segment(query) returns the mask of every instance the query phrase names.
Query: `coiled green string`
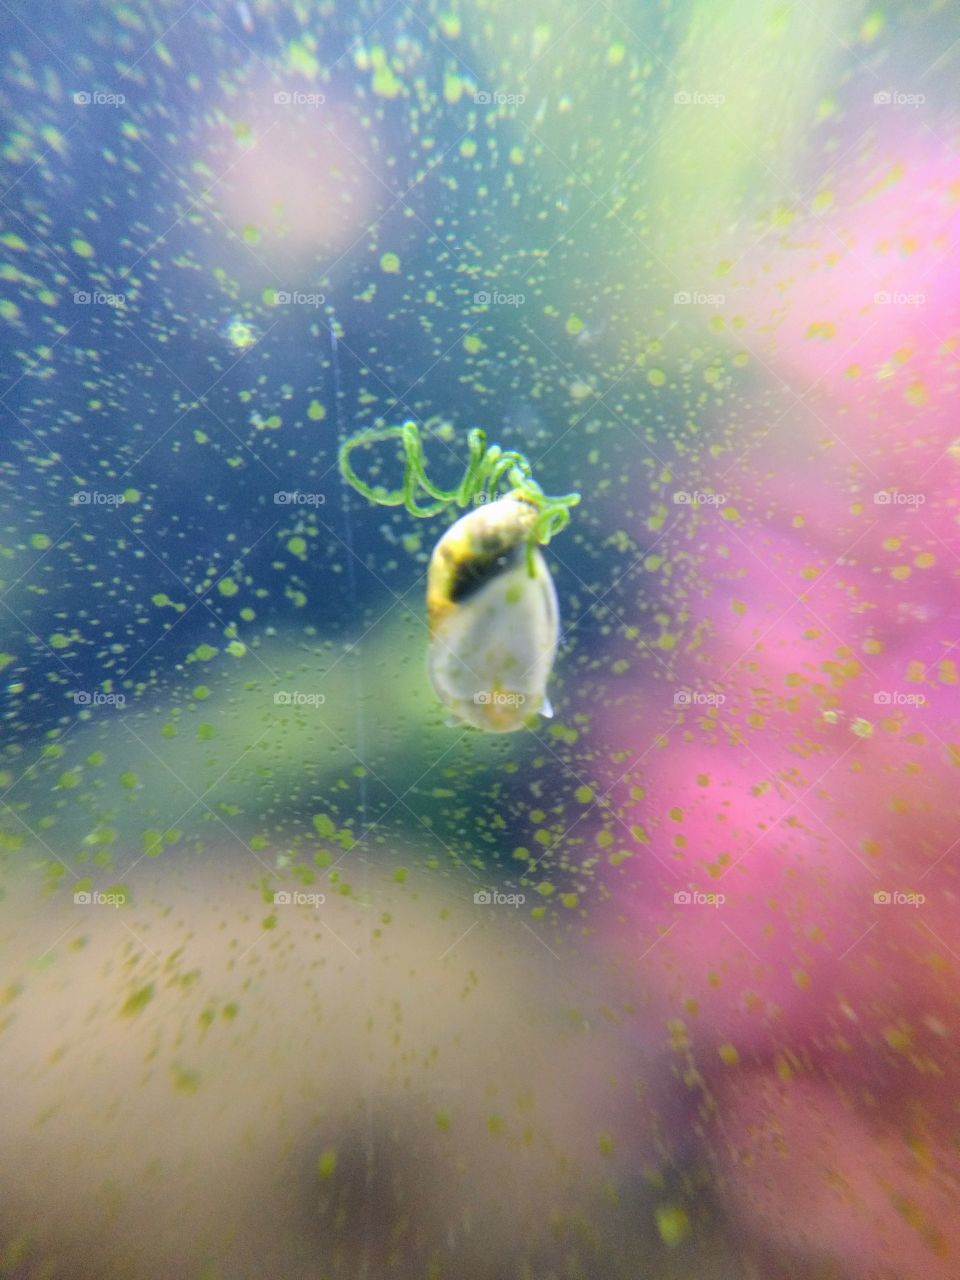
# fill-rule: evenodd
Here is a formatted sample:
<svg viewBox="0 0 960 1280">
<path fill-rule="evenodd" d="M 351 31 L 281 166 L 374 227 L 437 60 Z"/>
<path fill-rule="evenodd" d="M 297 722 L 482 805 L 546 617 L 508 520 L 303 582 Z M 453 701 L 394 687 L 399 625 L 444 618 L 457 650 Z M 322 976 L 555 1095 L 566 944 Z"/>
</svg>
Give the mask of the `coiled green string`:
<svg viewBox="0 0 960 1280">
<path fill-rule="evenodd" d="M 449 491 L 432 484 L 425 471 L 423 445 L 417 425 L 410 420 L 399 426 L 361 430 L 343 442 L 338 455 L 341 474 L 354 489 L 373 503 L 389 506 L 404 506 L 413 516 L 431 517 L 453 504 L 463 508 L 479 501 L 490 501 L 513 492 L 535 506 L 538 514 L 531 533 L 531 541 L 545 545 L 568 524 L 571 507 L 579 503 L 581 495 L 577 492 L 556 496 L 547 496 L 533 478 L 529 461 L 518 452 L 487 445 L 485 431 L 474 427 L 468 434 L 469 461 L 459 485 Z M 400 439 L 405 456 L 402 487 L 394 490 L 369 485 L 356 474 L 350 460 L 351 453 L 358 447 L 376 444 L 393 439 Z M 433 501 L 420 502 L 421 491 Z"/>
</svg>

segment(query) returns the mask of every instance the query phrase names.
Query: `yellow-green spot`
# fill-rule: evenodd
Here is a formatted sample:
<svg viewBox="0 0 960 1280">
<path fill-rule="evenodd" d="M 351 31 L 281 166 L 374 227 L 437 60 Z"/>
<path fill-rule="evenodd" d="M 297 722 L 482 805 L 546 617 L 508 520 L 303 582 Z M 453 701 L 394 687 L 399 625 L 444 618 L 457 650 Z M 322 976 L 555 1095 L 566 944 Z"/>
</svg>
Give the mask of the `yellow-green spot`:
<svg viewBox="0 0 960 1280">
<path fill-rule="evenodd" d="M 326 408 L 318 401 L 314 398 L 308 407 L 307 414 L 308 418 L 314 421 L 319 421 L 325 418 L 326 414 Z"/>
<path fill-rule="evenodd" d="M 400 260 L 398 254 L 391 252 L 385 252 L 380 259 L 380 267 L 382 271 L 388 274 L 395 274 L 399 273 L 400 267 Z"/>
<path fill-rule="evenodd" d="M 690 1230 L 689 1216 L 682 1206 L 659 1206 L 656 1212 L 657 1227 L 661 1238 L 668 1247 L 675 1247 L 686 1238 Z"/>
<path fill-rule="evenodd" d="M 318 1159 L 318 1176 L 322 1179 L 329 1179 L 335 1171 L 337 1162 L 337 1154 L 335 1149 L 331 1148 L 326 1148 L 321 1153 Z"/>
<path fill-rule="evenodd" d="M 173 1088 L 179 1092 L 193 1094 L 199 1089 L 201 1078 L 197 1072 L 186 1069 L 175 1064 L 171 1069 Z"/>
<path fill-rule="evenodd" d="M 333 837 L 336 833 L 336 829 L 335 825 L 329 816 L 325 814 L 318 814 L 313 816 L 313 825 L 315 830 L 320 837 L 327 838 Z"/>
<path fill-rule="evenodd" d="M 122 1007 L 121 1014 L 125 1016 L 132 1016 L 140 1013 L 152 999 L 155 994 L 155 988 L 153 983 L 148 983 L 131 994 Z"/>
<path fill-rule="evenodd" d="M 320 63 L 316 57 L 303 41 L 292 40 L 287 48 L 287 63 L 290 70 L 301 74 L 310 79 L 314 79 L 320 71 Z"/>
<path fill-rule="evenodd" d="M 94 250 L 87 240 L 77 237 L 71 240 L 71 249 L 79 256 L 85 258 L 91 258 L 94 254 Z"/>
</svg>

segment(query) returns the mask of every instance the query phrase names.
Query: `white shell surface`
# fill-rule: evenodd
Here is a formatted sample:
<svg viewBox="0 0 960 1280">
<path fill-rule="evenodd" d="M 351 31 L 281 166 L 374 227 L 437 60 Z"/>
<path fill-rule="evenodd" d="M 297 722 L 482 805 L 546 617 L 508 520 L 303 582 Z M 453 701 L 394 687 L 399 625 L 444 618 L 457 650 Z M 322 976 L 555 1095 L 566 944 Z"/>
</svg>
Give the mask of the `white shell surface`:
<svg viewBox="0 0 960 1280">
<path fill-rule="evenodd" d="M 531 574 L 524 543 L 522 552 L 510 566 L 501 570 L 450 608 L 436 626 L 428 655 L 428 672 L 435 691 L 456 718 L 487 732 L 509 732 L 523 728 L 534 713 L 550 714 L 545 690 L 555 658 L 559 634 L 559 609 L 553 580 L 541 553 L 534 548 Z M 462 538 L 464 532 L 457 527 L 480 513 L 470 513 L 450 529 L 445 537 Z"/>
</svg>

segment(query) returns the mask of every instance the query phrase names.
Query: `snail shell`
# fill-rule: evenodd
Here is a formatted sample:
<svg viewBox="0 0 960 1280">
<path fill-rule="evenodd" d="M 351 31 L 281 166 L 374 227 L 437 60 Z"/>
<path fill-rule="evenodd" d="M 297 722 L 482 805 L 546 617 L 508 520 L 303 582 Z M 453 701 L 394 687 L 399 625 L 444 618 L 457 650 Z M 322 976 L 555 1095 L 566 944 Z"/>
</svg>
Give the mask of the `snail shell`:
<svg viewBox="0 0 960 1280">
<path fill-rule="evenodd" d="M 441 538 L 432 553 L 427 576 L 427 601 L 430 644 L 427 669 L 434 689 L 455 719 L 489 732 L 511 732 L 529 725 L 536 714 L 553 715 L 545 690 L 555 659 L 559 635 L 559 610 L 552 577 L 538 548 L 529 546 L 538 509 L 516 492 L 464 514 Z"/>
</svg>

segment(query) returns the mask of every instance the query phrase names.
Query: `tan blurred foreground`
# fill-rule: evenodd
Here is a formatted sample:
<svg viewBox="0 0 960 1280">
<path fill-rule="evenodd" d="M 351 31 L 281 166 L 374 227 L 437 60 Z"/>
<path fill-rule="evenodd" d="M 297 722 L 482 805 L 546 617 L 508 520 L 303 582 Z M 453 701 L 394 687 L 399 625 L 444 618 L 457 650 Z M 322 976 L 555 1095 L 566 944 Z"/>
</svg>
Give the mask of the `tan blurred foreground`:
<svg viewBox="0 0 960 1280">
<path fill-rule="evenodd" d="M 447 883 L 446 896 L 376 877 L 366 884 L 367 907 L 326 888 L 325 904 L 272 907 L 238 872 L 194 866 L 133 887 L 135 902 L 122 908 L 43 900 L 32 886 L 14 885 L 2 907 L 0 961 L 8 978 L 0 1037 L 0 1130 L 8 1154 L 0 1197 L 8 1271 L 18 1277 L 382 1277 L 620 1274 L 636 1244 L 635 1211 L 616 1204 L 610 1188 L 620 1177 L 610 1127 L 627 1123 L 638 1098 L 633 1072 L 616 1071 L 613 1034 L 582 1005 L 568 968 L 523 927 L 512 907 L 473 905 L 472 884 Z"/>
</svg>

